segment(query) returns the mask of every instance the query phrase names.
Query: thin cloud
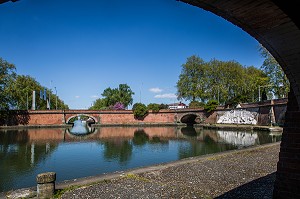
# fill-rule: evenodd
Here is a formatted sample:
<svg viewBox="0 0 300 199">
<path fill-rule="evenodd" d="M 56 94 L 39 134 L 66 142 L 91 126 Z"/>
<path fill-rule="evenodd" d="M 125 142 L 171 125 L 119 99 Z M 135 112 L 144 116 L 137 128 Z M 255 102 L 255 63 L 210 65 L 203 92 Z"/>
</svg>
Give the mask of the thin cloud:
<svg viewBox="0 0 300 199">
<path fill-rule="evenodd" d="M 94 95 L 90 96 L 90 98 L 99 98 L 99 96 L 97 95 Z"/>
<path fill-rule="evenodd" d="M 75 96 L 76 99 L 77 97 L 77 99 L 81 97 L 79 96 Z"/>
<path fill-rule="evenodd" d="M 155 95 L 155 98 L 166 98 L 173 99 L 178 97 L 174 94 L 172 93 L 171 93 L 166 93 L 168 94 L 163 94 Z"/>
<path fill-rule="evenodd" d="M 157 87 L 155 88 L 150 88 L 149 91 L 155 93 L 159 93 L 163 91 L 163 90 Z"/>
</svg>

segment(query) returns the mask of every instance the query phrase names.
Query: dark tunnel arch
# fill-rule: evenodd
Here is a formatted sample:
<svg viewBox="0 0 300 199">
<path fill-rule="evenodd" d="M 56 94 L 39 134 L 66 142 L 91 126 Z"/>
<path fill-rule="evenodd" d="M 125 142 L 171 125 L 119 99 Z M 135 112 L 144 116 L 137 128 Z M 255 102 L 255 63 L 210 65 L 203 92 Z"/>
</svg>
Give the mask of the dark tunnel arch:
<svg viewBox="0 0 300 199">
<path fill-rule="evenodd" d="M 187 113 L 183 115 L 182 115 L 180 119 L 180 122 L 183 123 L 188 124 L 186 125 L 191 126 L 195 124 L 200 123 L 201 119 L 200 120 L 200 115 L 199 115 L 196 113 Z"/>
</svg>

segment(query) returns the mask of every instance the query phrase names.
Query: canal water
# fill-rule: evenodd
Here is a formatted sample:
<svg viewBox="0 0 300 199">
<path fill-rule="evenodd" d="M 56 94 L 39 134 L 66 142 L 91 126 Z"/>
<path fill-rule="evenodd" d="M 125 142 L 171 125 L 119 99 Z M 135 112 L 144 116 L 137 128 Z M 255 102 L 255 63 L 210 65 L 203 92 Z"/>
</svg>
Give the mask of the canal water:
<svg viewBox="0 0 300 199">
<path fill-rule="evenodd" d="M 0 131 L 0 192 L 5 192 L 11 190 L 28 187 L 36 186 L 36 178 L 37 174 L 51 171 L 56 172 L 57 176 L 56 182 L 106 173 L 118 171 L 123 171 L 129 169 L 174 161 L 190 157 L 236 149 L 280 141 L 281 139 L 281 134 L 274 134 L 264 131 L 241 131 L 211 130 L 189 127 L 102 127 L 93 129 L 93 133 L 78 136 L 70 133 L 70 129 L 62 128 L 3 130 Z"/>
</svg>

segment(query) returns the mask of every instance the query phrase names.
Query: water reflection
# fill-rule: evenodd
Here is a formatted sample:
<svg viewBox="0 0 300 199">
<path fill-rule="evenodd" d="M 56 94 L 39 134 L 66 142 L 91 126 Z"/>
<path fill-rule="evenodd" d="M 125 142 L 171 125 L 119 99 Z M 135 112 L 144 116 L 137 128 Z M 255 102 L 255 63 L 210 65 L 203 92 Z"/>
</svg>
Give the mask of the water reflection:
<svg viewBox="0 0 300 199">
<path fill-rule="evenodd" d="M 240 147 L 245 147 L 254 145 L 259 143 L 257 133 L 255 133 L 243 131 L 236 132 L 232 131 L 228 131 L 218 130 L 217 133 L 220 140 L 234 145 Z"/>
<path fill-rule="evenodd" d="M 137 129 L 134 133 L 134 135 L 132 139 L 132 143 L 137 146 L 145 145 L 148 141 L 149 143 L 149 135 L 145 133 L 147 132 L 144 131 L 144 129 Z"/>
<path fill-rule="evenodd" d="M 77 136 L 72 134 L 65 128 L 10 130 L 0 131 L 0 191 L 7 191 L 11 189 L 26 187 L 31 186 L 35 186 L 35 178 L 38 173 L 49 171 L 55 171 L 57 174 L 57 181 L 82 177 L 143 166 L 178 160 L 184 158 L 206 154 L 219 152 L 254 145 L 280 141 L 282 134 L 270 134 L 266 132 L 229 131 L 215 130 L 204 130 L 200 128 L 186 127 L 146 127 L 142 128 L 134 127 L 105 127 L 100 128 L 96 128 L 94 132 L 83 136 Z"/>
<path fill-rule="evenodd" d="M 30 139 L 30 135 L 28 130 L 13 130 L 9 131 L 5 131 L 0 133 L 0 174 L 1 177 L 0 190 L 4 190 L 8 187 L 13 187 L 17 184 L 20 183 L 24 185 L 22 178 L 20 182 L 16 182 L 11 178 L 14 178 L 16 173 L 19 175 L 25 175 L 28 173 L 34 172 L 36 165 L 46 159 L 57 147 L 57 143 L 44 142 L 46 140 L 40 140 L 40 142 L 35 142 Z M 30 132 L 35 135 L 36 131 L 35 131 Z M 1 181 L 4 180 L 4 182 Z"/>
<path fill-rule="evenodd" d="M 122 165 L 126 165 L 126 163 L 130 160 L 132 153 L 132 151 L 133 147 L 129 141 L 129 140 L 120 139 L 118 140 L 113 140 L 101 142 L 104 146 L 104 158 L 109 161 L 111 160 L 115 160 L 119 162 Z"/>
</svg>

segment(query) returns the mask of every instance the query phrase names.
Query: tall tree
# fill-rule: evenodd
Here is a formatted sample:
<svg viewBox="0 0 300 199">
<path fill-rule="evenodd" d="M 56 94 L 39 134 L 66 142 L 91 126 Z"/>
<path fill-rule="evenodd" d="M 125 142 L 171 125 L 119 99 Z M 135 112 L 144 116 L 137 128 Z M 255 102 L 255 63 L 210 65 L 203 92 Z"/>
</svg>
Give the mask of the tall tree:
<svg viewBox="0 0 300 199">
<path fill-rule="evenodd" d="M 10 108 L 10 104 L 9 103 L 11 99 L 10 100 L 10 95 L 6 92 L 8 91 L 7 89 L 9 82 L 11 82 L 15 79 L 16 75 L 15 70 L 16 69 L 15 65 L 8 62 L 0 57 L 0 110 L 8 109 Z"/>
<path fill-rule="evenodd" d="M 117 91 L 117 96 L 118 102 L 120 102 L 126 107 L 127 107 L 133 103 L 133 98 L 131 97 L 135 94 L 134 93 L 131 89 L 127 84 L 119 84 L 118 93 Z"/>
<path fill-rule="evenodd" d="M 246 68 L 247 79 L 245 81 L 246 87 L 246 91 L 249 98 L 252 102 L 258 101 L 260 99 L 258 99 L 260 94 L 259 93 L 260 91 L 259 86 L 263 85 L 267 85 L 271 83 L 270 82 L 269 78 L 263 71 L 252 66 Z"/>
<path fill-rule="evenodd" d="M 272 85 L 271 89 L 275 96 L 275 97 L 279 98 L 286 97 L 290 89 L 290 84 L 284 72 L 281 67 L 275 59 L 269 52 L 268 50 L 261 45 L 260 44 L 259 49 L 261 55 L 264 59 L 264 61 L 261 67 L 261 68 L 266 74 L 269 78 Z"/>
<path fill-rule="evenodd" d="M 190 56 L 192 57 L 188 57 L 186 63 L 182 65 L 182 68 L 180 76 L 176 86 L 177 88 L 177 93 L 178 99 L 183 99 L 187 100 L 196 101 L 196 99 L 198 99 L 202 101 L 206 99 L 207 98 L 206 93 L 206 85 L 205 83 L 207 79 L 206 78 L 207 65 L 205 64 L 204 60 L 195 55 Z"/>
</svg>

